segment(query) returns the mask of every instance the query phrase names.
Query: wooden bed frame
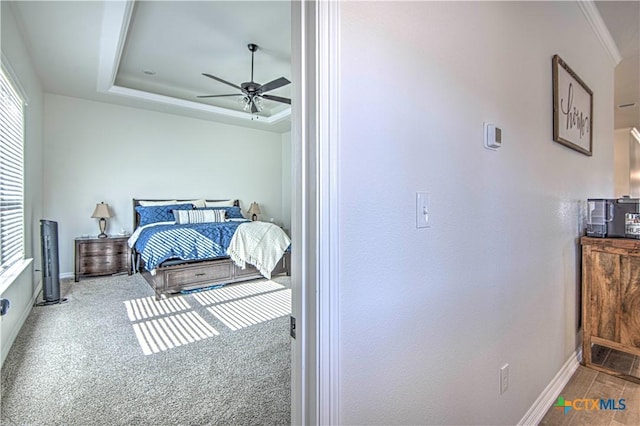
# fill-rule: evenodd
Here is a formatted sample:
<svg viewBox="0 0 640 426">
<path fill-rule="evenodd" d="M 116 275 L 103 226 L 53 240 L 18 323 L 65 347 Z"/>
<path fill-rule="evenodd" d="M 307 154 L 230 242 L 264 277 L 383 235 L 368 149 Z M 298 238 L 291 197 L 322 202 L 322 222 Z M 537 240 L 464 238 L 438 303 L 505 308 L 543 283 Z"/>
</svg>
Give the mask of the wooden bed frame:
<svg viewBox="0 0 640 426">
<path fill-rule="evenodd" d="M 157 267 L 154 276 L 144 268 L 144 264 L 136 250 L 132 249 L 134 272 L 139 271 L 154 291 L 157 300 L 163 295 L 167 295 L 185 290 L 189 290 L 217 285 L 233 283 L 261 278 L 264 278 L 255 267 L 247 264 L 245 269 L 241 269 L 228 257 L 223 257 L 196 261 L 170 260 Z M 273 270 L 272 275 L 284 273 L 290 276 L 290 253 L 286 252 Z M 140 218 L 135 208 L 140 205 L 140 201 L 170 201 L 158 199 L 133 199 L 134 230 L 138 228 Z M 239 207 L 239 201 L 234 199 L 234 206 Z M 209 202 L 223 201 L 227 200 L 205 200 Z M 180 202 L 191 200 L 176 200 Z"/>
</svg>

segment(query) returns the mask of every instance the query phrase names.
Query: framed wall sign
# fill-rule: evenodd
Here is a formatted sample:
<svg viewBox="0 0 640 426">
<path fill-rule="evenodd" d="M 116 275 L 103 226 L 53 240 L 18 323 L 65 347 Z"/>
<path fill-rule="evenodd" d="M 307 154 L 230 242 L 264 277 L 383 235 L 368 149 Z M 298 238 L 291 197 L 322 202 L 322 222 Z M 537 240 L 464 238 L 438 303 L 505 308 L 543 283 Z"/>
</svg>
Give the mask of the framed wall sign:
<svg viewBox="0 0 640 426">
<path fill-rule="evenodd" d="M 553 86 L 553 140 L 587 155 L 592 156 L 593 131 L 593 93 L 589 88 L 578 76 L 558 55 L 554 55 L 552 62 Z"/>
</svg>

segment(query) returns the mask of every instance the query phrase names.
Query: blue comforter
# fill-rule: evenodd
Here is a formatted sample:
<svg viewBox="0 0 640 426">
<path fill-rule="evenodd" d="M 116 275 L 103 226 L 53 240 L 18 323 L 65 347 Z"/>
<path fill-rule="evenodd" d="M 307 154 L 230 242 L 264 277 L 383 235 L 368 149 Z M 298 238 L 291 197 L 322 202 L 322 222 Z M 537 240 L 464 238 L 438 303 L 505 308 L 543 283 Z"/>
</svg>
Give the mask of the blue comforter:
<svg viewBox="0 0 640 426">
<path fill-rule="evenodd" d="M 215 223 L 181 224 L 174 224 L 158 225 L 142 229 L 135 243 L 134 247 L 144 261 L 145 269 L 150 270 L 154 269 L 163 262 L 169 259 L 197 260 L 227 256 L 227 250 L 231 240 L 237 228 L 242 222 L 217 222 Z"/>
</svg>

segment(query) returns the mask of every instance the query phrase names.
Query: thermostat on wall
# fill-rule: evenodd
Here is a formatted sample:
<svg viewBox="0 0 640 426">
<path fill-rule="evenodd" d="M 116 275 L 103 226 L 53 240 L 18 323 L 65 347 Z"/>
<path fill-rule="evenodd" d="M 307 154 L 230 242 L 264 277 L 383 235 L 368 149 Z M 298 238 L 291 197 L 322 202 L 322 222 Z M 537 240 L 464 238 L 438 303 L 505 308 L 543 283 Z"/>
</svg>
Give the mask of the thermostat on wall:
<svg viewBox="0 0 640 426">
<path fill-rule="evenodd" d="M 501 132 L 501 128 L 497 127 L 491 123 L 484 123 L 484 146 L 489 149 L 495 150 L 501 147 L 502 141 Z"/>
</svg>

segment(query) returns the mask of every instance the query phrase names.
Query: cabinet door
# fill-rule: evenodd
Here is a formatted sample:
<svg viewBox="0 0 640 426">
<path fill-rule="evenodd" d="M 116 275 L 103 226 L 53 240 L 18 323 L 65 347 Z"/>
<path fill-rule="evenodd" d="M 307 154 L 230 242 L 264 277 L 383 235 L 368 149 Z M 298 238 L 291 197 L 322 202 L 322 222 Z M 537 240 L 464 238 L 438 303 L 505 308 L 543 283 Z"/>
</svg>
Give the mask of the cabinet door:
<svg viewBox="0 0 640 426">
<path fill-rule="evenodd" d="M 619 314 L 620 288 L 619 284 L 621 264 L 620 255 L 592 250 L 586 261 L 588 282 L 590 294 L 590 305 L 587 320 L 590 320 L 591 330 L 591 335 L 619 343 L 620 339 L 620 321 Z"/>
<path fill-rule="evenodd" d="M 620 341 L 623 345 L 640 348 L 640 257 L 636 256 L 623 256 L 621 259 L 621 272 L 620 295 L 621 299 L 620 308 Z"/>
</svg>

